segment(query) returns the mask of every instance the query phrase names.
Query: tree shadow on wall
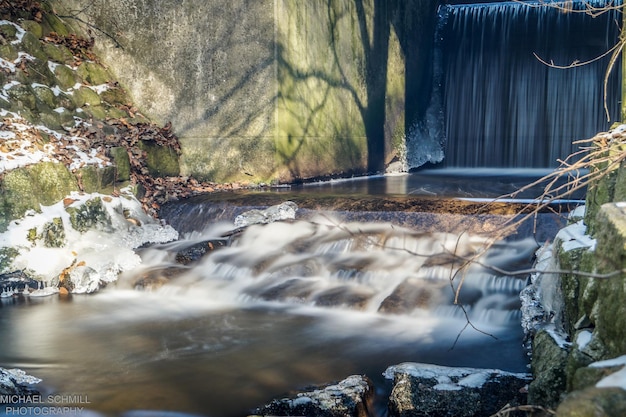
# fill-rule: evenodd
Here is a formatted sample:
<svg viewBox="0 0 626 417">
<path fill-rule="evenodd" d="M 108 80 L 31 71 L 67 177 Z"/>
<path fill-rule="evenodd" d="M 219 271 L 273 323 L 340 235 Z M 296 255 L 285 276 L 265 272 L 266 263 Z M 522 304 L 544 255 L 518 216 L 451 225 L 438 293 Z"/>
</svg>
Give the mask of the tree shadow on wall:
<svg viewBox="0 0 626 417">
<path fill-rule="evenodd" d="M 296 125 L 291 127 L 294 133 L 289 135 L 290 144 L 280 156 L 293 173 L 298 175 L 297 154 L 307 140 L 326 135 L 334 136 L 339 149 L 349 155 L 335 156 L 338 166 L 361 166 L 358 129 L 365 137 L 367 151 L 366 172 L 373 173 L 384 171 L 394 125 L 404 119 L 403 131 L 408 131 L 410 126 L 425 113 L 430 93 L 432 74 L 430 67 L 436 2 L 407 2 L 400 0 L 347 0 L 343 2 L 325 0 L 325 16 L 315 16 L 327 27 L 317 27 L 317 33 L 327 33 L 328 52 L 326 56 L 304 57 L 305 66 L 297 58 L 302 56 L 292 50 L 290 40 L 277 39 L 276 57 L 280 84 L 277 104 Z M 401 99 L 389 97 L 388 85 L 395 73 L 388 73 L 392 32 L 397 36 L 404 67 L 404 95 Z M 341 114 L 344 119 L 351 116 L 348 108 L 354 108 L 359 128 L 350 120 L 339 121 L 337 114 Z M 307 38 L 307 27 L 294 35 Z M 393 102 L 401 103 L 402 109 L 393 108 Z M 332 126 L 326 125 L 331 120 Z"/>
</svg>

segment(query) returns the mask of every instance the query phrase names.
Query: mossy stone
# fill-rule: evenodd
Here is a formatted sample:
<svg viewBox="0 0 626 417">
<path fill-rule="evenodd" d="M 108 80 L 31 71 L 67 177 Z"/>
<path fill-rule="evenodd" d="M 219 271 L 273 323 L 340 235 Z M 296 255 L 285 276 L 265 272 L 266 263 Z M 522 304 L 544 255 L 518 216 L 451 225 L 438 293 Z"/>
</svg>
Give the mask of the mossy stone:
<svg viewBox="0 0 626 417">
<path fill-rule="evenodd" d="M 180 174 L 179 155 L 171 148 L 163 146 L 160 146 L 153 142 L 144 140 L 139 142 L 139 148 L 146 152 L 146 164 L 149 171 L 150 175 L 158 177 L 177 176 Z"/>
<path fill-rule="evenodd" d="M 581 391 L 577 391 L 569 394 L 559 406 L 555 414 L 560 417 L 607 417 L 626 416 L 626 391 L 619 388 L 600 388 L 592 387 Z"/>
<path fill-rule="evenodd" d="M 531 365 L 532 372 L 534 379 L 529 385 L 529 390 L 528 399 L 529 403 L 554 408 L 560 401 L 561 394 L 565 392 L 567 384 L 565 369 L 566 365 L 568 352 L 557 345 L 551 335 L 546 330 L 540 330 L 536 335 L 533 341 L 533 359 Z"/>
<path fill-rule="evenodd" d="M 27 31 L 33 33 L 33 35 L 37 37 L 38 38 L 42 38 L 43 36 L 43 30 L 42 26 L 38 22 L 31 20 L 25 20 L 21 22 L 21 27 Z"/>
<path fill-rule="evenodd" d="M 66 237 L 63 223 L 62 218 L 58 217 L 54 217 L 51 221 L 46 223 L 43 227 L 42 234 L 43 241 L 45 247 L 55 248 L 59 248 L 64 246 Z"/>
<path fill-rule="evenodd" d="M 100 197 L 96 197 L 87 201 L 78 207 L 70 207 L 66 208 L 66 212 L 70 215 L 70 221 L 74 229 L 80 232 L 85 232 L 90 229 L 97 228 L 105 230 L 111 230 L 111 220 L 104 206 Z"/>
<path fill-rule="evenodd" d="M 66 36 L 70 34 L 70 32 L 66 24 L 56 15 L 52 13 L 43 13 L 44 32 L 47 36 L 50 32 L 55 32 L 61 36 Z"/>
<path fill-rule="evenodd" d="M 54 69 L 54 74 L 57 80 L 57 84 L 63 89 L 68 89 L 73 87 L 77 83 L 78 79 L 74 70 L 65 65 L 57 65 Z"/>
<path fill-rule="evenodd" d="M 123 147 L 113 147 L 108 149 L 108 154 L 113 160 L 115 165 L 116 171 L 116 181 L 121 182 L 130 181 L 130 159 L 128 155 L 128 151 Z"/>
<path fill-rule="evenodd" d="M 73 56 L 70 50 L 66 46 L 62 45 L 57 45 L 49 43 L 43 43 L 42 48 L 44 52 L 48 56 L 49 60 L 59 63 L 69 64 L 73 63 Z"/>
<path fill-rule="evenodd" d="M 16 80 L 27 85 L 37 84 L 50 85 L 54 80 L 54 76 L 49 69 L 46 62 L 38 60 L 27 61 L 25 70 L 18 69 L 16 76 Z"/>
<path fill-rule="evenodd" d="M 87 87 L 82 87 L 73 91 L 73 101 L 76 107 L 82 107 L 86 105 L 93 106 L 97 106 L 101 103 L 101 99 L 97 93 L 91 89 Z"/>
<path fill-rule="evenodd" d="M 7 95 L 13 100 L 15 105 L 20 110 L 24 108 L 31 110 L 36 110 L 36 98 L 32 90 L 29 86 L 23 84 L 19 84 L 14 86 L 7 91 Z"/>
<path fill-rule="evenodd" d="M 111 77 L 105 68 L 101 65 L 97 63 L 88 61 L 82 63 L 77 70 L 78 75 L 88 82 L 93 85 L 97 85 L 104 84 L 110 81 Z"/>
<path fill-rule="evenodd" d="M 72 125 L 74 124 L 73 113 L 69 111 L 58 112 L 51 109 L 49 110 L 40 112 L 39 115 L 40 122 L 44 125 L 52 129 L 61 129 L 65 126 Z M 45 108 L 42 104 L 41 109 Z"/>
<path fill-rule="evenodd" d="M 30 168 L 31 173 L 36 179 L 36 184 L 39 191 L 38 200 L 44 205 L 51 205 L 61 200 L 71 192 L 78 189 L 76 179 L 63 164 L 50 162 L 43 162 L 35 165 Z"/>
<path fill-rule="evenodd" d="M 605 377 L 619 370 L 620 367 L 582 367 L 577 369 L 572 378 L 571 391 L 575 391 L 584 389 L 595 386 L 596 383 Z"/>
<path fill-rule="evenodd" d="M 85 106 L 83 109 L 87 114 L 96 119 L 100 119 L 103 120 L 107 118 L 108 116 L 106 109 L 101 105 L 97 104 L 99 105 L 95 105 Z"/>
<path fill-rule="evenodd" d="M 77 170 L 76 174 L 80 179 L 83 191 L 90 193 L 100 192 L 101 193 L 110 193 L 114 190 L 116 170 L 113 166 L 109 166 L 101 168 L 93 165 L 87 165 Z"/>
<path fill-rule="evenodd" d="M 5 273 L 13 271 L 12 264 L 13 260 L 19 255 L 19 251 L 15 248 L 11 247 L 2 247 L 0 250 L 0 273 Z"/>
<path fill-rule="evenodd" d="M 30 32 L 26 32 L 22 39 L 21 43 L 23 50 L 41 61 L 46 62 L 48 58 L 46 54 L 42 49 L 40 40 L 35 35 Z"/>
<path fill-rule="evenodd" d="M 107 116 L 110 118 L 114 118 L 114 119 L 126 117 L 127 113 L 124 111 L 118 108 L 111 106 L 107 106 L 106 109 Z"/>
<path fill-rule="evenodd" d="M 0 45 L 0 58 L 2 58 L 6 60 L 11 62 L 15 61 L 18 57 L 18 52 L 14 46 L 10 44 L 3 44 L 5 45 Z"/>
<path fill-rule="evenodd" d="M 6 24 L 0 24 L 0 33 L 3 37 L 9 41 L 13 41 L 17 39 L 17 29 L 14 25 L 5 23 Z"/>
<path fill-rule="evenodd" d="M 101 93 L 101 99 L 106 102 L 112 105 L 119 104 L 126 104 L 128 101 L 128 97 L 126 92 L 121 88 L 117 87 L 113 87 L 106 90 Z"/>
<path fill-rule="evenodd" d="M 50 108 L 56 108 L 56 98 L 52 90 L 46 86 L 42 85 L 38 85 L 33 87 L 32 88 L 35 96 L 37 100 L 45 104 Z"/>
</svg>

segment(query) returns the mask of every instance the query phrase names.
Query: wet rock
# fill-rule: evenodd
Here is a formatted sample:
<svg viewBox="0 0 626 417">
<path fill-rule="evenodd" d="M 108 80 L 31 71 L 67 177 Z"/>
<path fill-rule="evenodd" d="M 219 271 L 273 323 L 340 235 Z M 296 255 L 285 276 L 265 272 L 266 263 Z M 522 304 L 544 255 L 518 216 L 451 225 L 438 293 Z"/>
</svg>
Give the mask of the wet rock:
<svg viewBox="0 0 626 417">
<path fill-rule="evenodd" d="M 260 210 L 254 209 L 246 212 L 236 217 L 234 223 L 236 227 L 243 227 L 255 224 L 265 224 L 283 220 L 290 220 L 295 219 L 296 211 L 298 210 L 298 206 L 294 203 L 289 201 L 269 207 L 264 210 Z"/>
<path fill-rule="evenodd" d="M 42 381 L 41 379 L 28 375 L 24 371 L 17 369 L 10 369 L 0 368 L 0 395 L 18 395 L 22 396 L 29 395 L 37 395 L 40 393 L 32 386 Z"/>
<path fill-rule="evenodd" d="M 496 413 L 507 405 L 513 406 L 526 404 L 526 386 L 530 378 L 528 374 L 517 374 L 491 369 L 457 368 L 415 363 L 405 363 L 388 368 L 383 375 L 387 378 L 393 380 L 393 387 L 389 402 L 390 416 L 414 417 L 476 417 L 489 416 Z"/>
<path fill-rule="evenodd" d="M 178 251 L 175 258 L 178 263 L 185 265 L 187 265 L 196 261 L 201 258 L 208 253 L 213 251 L 219 248 L 227 245 L 227 240 L 210 240 L 198 243 Z"/>
<path fill-rule="evenodd" d="M 306 391 L 300 392 L 287 398 L 277 399 L 266 405 L 255 410 L 255 415 L 262 416 L 305 416 L 328 417 L 366 417 L 370 408 L 374 390 L 371 382 L 366 376 L 353 375 L 337 383 Z"/>
</svg>

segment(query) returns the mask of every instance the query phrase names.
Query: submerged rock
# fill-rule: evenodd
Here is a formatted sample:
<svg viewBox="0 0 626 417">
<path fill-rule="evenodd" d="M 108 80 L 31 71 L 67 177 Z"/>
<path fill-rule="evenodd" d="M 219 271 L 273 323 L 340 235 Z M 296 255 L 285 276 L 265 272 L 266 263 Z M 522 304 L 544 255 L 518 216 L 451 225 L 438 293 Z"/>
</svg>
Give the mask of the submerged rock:
<svg viewBox="0 0 626 417">
<path fill-rule="evenodd" d="M 255 415 L 264 416 L 305 416 L 328 417 L 367 417 L 374 391 L 371 381 L 366 376 L 353 375 L 339 382 L 309 391 L 300 392 L 291 397 L 274 400 L 269 404 L 255 410 Z"/>
<path fill-rule="evenodd" d="M 385 378 L 393 380 L 393 387 L 389 402 L 389 416 L 416 417 L 479 417 L 493 415 L 507 405 L 514 406 L 526 403 L 526 386 L 530 378 L 528 374 L 511 373 L 493 369 L 458 368 L 416 363 L 405 363 L 387 368 L 384 374 Z"/>
</svg>

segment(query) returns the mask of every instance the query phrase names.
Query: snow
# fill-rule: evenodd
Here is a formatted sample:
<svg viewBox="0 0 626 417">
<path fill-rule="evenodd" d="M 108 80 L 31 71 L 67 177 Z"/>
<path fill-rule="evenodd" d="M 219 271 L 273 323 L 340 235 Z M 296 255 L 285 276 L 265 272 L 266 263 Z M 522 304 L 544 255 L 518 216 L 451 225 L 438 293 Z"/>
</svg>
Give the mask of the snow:
<svg viewBox="0 0 626 417">
<path fill-rule="evenodd" d="M 582 330 L 584 331 L 579 332 L 576 338 L 576 346 L 577 344 L 579 350 L 583 349 L 589 344 L 592 339 L 592 337 L 593 333 L 591 331 L 587 330 Z"/>
<path fill-rule="evenodd" d="M 91 148 L 87 150 L 81 149 L 76 143 L 86 143 L 86 139 L 75 136 L 68 136 L 42 125 L 34 126 L 17 114 L 6 111 L 1 111 L 0 115 L 8 119 L 11 125 L 5 125 L 4 130 L 0 127 L 0 144 L 4 144 L 6 150 L 0 153 L 0 173 L 40 162 L 61 162 L 56 156 L 59 149 L 69 150 L 73 160 L 68 167 L 71 171 L 87 165 L 102 167 L 110 165 L 110 161 L 103 159 L 100 155 L 99 149 Z M 57 140 L 39 147 L 33 142 L 36 138 L 36 131 L 49 135 Z"/>
<path fill-rule="evenodd" d="M 597 368 L 609 367 L 622 366 L 626 365 L 626 355 L 624 355 L 611 359 L 594 362 L 589 365 L 590 367 Z"/>
<path fill-rule="evenodd" d="M 622 369 L 605 377 L 595 384 L 597 388 L 620 388 L 626 391 L 626 354 L 615 358 L 596 362 L 590 364 L 589 367 L 594 368 L 601 368 L 622 366 Z"/>
<path fill-rule="evenodd" d="M 114 197 L 97 194 L 72 193 L 67 199 L 50 206 L 41 206 L 41 213 L 30 211 L 21 219 L 12 222 L 5 233 L 0 234 L 0 247 L 12 247 L 20 252 L 11 265 L 11 270 L 25 270 L 44 282 L 54 282 L 63 270 L 73 265 L 79 265 L 71 270 L 70 278 L 75 285 L 74 293 L 93 292 L 99 288 L 100 283 L 116 281 L 120 273 L 135 268 L 141 264 L 141 258 L 135 253 L 134 249 L 146 243 L 159 243 L 172 241 L 178 238 L 177 232 L 169 226 L 163 226 L 144 213 L 139 202 L 127 191 L 119 197 Z M 71 202 L 67 207 L 78 207 L 95 198 L 100 198 L 111 222 L 111 227 L 91 230 L 81 233 L 72 228 L 69 214 L 65 209 L 66 203 Z M 61 248 L 45 247 L 40 240 L 34 242 L 29 238 L 29 231 L 35 229 L 40 234 L 45 224 L 55 218 L 61 218 L 65 234 L 65 244 Z M 127 220 L 124 213 L 139 222 L 142 226 L 137 226 Z"/>
<path fill-rule="evenodd" d="M 596 240 L 586 234 L 586 227 L 582 220 L 561 229 L 557 234 L 555 240 L 559 239 L 562 243 L 562 247 L 565 252 L 577 249 L 586 248 L 590 250 L 595 250 Z"/>
<path fill-rule="evenodd" d="M 449 391 L 461 390 L 463 388 L 480 388 L 490 380 L 496 379 L 501 376 L 511 376 L 523 379 L 528 379 L 529 375 L 524 373 L 512 373 L 496 369 L 471 368 L 457 367 L 450 367 L 428 364 L 407 362 L 401 364 L 392 366 L 386 369 L 383 375 L 386 379 L 394 379 L 396 373 L 407 374 L 417 378 L 436 379 L 437 383 L 433 388 L 438 390 Z"/>
</svg>

